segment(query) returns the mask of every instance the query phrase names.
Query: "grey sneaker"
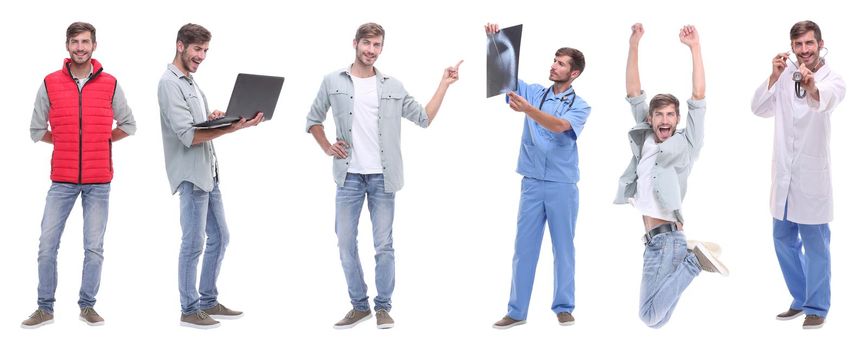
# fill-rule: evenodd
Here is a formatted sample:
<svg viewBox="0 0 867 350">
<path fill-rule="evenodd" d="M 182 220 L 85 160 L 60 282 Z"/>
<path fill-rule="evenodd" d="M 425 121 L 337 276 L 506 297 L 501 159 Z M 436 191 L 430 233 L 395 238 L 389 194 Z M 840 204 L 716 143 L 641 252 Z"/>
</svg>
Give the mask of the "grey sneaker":
<svg viewBox="0 0 867 350">
<path fill-rule="evenodd" d="M 704 246 L 702 242 L 697 242 L 694 249 L 692 251 L 698 260 L 702 270 L 709 272 L 717 272 L 724 276 L 728 276 L 729 273 L 727 268 L 722 263 L 708 248 Z"/>
<path fill-rule="evenodd" d="M 691 240 L 687 240 L 687 249 L 690 251 L 694 251 L 696 243 L 702 243 L 715 257 L 720 257 L 722 253 L 722 250 L 719 244 L 711 242 L 703 241 Z"/>
<path fill-rule="evenodd" d="M 208 314 L 201 310 L 197 310 L 197 311 L 191 314 L 185 315 L 182 314 L 180 320 L 180 325 L 182 326 L 195 328 L 202 329 L 208 329 L 215 328 L 220 326 L 220 322 L 213 319 Z"/>
<path fill-rule="evenodd" d="M 561 326 L 569 326 L 574 324 L 575 322 L 575 318 L 568 312 L 561 312 L 557 314 L 557 317 L 558 321 Z"/>
<path fill-rule="evenodd" d="M 79 317 L 80 320 L 91 326 L 102 326 L 104 323 L 104 319 L 95 311 L 93 307 L 86 307 L 81 309 Z"/>
<path fill-rule="evenodd" d="M 517 320 L 513 319 L 507 315 L 508 316 L 505 316 L 500 320 L 493 324 L 493 328 L 498 329 L 507 329 L 516 326 L 521 325 L 526 323 L 526 320 Z"/>
<path fill-rule="evenodd" d="M 21 328 L 31 329 L 40 327 L 44 325 L 50 324 L 54 322 L 53 318 L 53 314 L 49 313 L 42 309 L 38 309 L 30 315 L 28 319 L 24 320 L 21 324 Z"/>
<path fill-rule="evenodd" d="M 345 317 L 336 323 L 332 326 L 336 329 L 347 329 L 353 327 L 359 323 L 370 318 L 371 316 L 371 311 L 367 310 L 363 311 L 352 309 L 347 313 Z"/>
<path fill-rule="evenodd" d="M 376 311 L 377 329 L 388 329 L 394 327 L 394 320 L 385 309 L 381 309 Z"/>
<path fill-rule="evenodd" d="M 219 303 L 213 307 L 206 309 L 202 310 L 210 316 L 215 319 L 236 319 L 240 318 L 244 315 L 242 311 L 238 311 L 232 310 Z"/>
</svg>

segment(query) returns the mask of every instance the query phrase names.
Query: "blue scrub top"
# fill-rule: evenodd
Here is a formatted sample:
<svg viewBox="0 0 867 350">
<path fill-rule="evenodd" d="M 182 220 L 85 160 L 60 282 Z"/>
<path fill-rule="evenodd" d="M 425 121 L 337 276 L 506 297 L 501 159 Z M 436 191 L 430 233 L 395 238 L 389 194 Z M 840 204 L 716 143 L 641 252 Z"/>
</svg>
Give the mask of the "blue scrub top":
<svg viewBox="0 0 867 350">
<path fill-rule="evenodd" d="M 532 178 L 547 181 L 569 183 L 577 183 L 579 179 L 578 156 L 576 140 L 583 129 L 591 108 L 584 100 L 575 94 L 572 87 L 559 94 L 554 94 L 550 87 L 546 88 L 538 84 L 527 85 L 524 81 L 519 81 L 517 94 L 523 97 L 533 106 L 558 118 L 567 120 L 572 128 L 564 132 L 556 133 L 545 128 L 526 115 L 517 171 L 521 175 Z"/>
</svg>

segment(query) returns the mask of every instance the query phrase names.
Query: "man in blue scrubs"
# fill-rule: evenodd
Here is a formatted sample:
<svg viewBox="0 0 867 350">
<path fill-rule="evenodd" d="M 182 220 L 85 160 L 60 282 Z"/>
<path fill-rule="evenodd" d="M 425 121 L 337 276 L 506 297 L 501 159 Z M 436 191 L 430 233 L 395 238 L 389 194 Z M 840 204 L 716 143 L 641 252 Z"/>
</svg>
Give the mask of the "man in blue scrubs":
<svg viewBox="0 0 867 350">
<path fill-rule="evenodd" d="M 525 323 L 546 220 L 553 245 L 555 270 L 553 310 L 560 324 L 565 326 L 574 324 L 573 316 L 575 287 L 574 279 L 575 271 L 574 235 L 578 208 L 578 192 L 577 183 L 579 179 L 578 158 L 576 140 L 583 128 L 590 111 L 590 106 L 573 91 L 571 84 L 584 70 L 585 62 L 583 54 L 576 49 L 565 47 L 556 51 L 549 77 L 554 84 L 548 87 L 537 84 L 529 84 L 519 80 L 518 89 L 507 94 L 510 108 L 526 115 L 517 172 L 523 176 L 518 219 L 518 226 L 513 264 L 511 291 L 507 315 L 492 326 L 498 329 L 505 329 Z M 496 24 L 486 24 L 486 34 L 491 35 L 500 30 Z"/>
</svg>

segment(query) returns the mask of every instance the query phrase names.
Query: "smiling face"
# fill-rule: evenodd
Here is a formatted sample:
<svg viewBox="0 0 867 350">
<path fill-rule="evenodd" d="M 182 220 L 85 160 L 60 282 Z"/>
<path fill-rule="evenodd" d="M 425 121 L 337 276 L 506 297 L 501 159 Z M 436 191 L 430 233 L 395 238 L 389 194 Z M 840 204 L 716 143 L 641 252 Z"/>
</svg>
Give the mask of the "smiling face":
<svg viewBox="0 0 867 350">
<path fill-rule="evenodd" d="M 383 46 L 383 36 L 375 36 L 373 37 L 367 37 L 358 39 L 353 41 L 353 45 L 356 51 L 356 58 L 355 63 L 366 68 L 372 67 L 381 53 Z"/>
<path fill-rule="evenodd" d="M 199 43 L 191 43 L 185 47 L 181 41 L 177 41 L 177 49 L 179 54 L 180 62 L 179 68 L 187 75 L 196 72 L 200 64 L 205 60 L 207 52 L 209 48 L 209 42 Z"/>
<path fill-rule="evenodd" d="M 811 30 L 790 41 L 791 45 L 792 51 L 796 56 L 799 64 L 804 64 L 810 69 L 814 69 L 818 67 L 821 59 L 819 53 L 824 45 L 823 41 L 816 38 L 815 32 Z"/>
<path fill-rule="evenodd" d="M 70 59 L 77 65 L 89 64 L 91 59 L 92 54 L 96 47 L 96 42 L 93 40 L 91 31 L 84 31 L 72 36 L 67 40 L 66 47 L 70 55 Z"/>
</svg>

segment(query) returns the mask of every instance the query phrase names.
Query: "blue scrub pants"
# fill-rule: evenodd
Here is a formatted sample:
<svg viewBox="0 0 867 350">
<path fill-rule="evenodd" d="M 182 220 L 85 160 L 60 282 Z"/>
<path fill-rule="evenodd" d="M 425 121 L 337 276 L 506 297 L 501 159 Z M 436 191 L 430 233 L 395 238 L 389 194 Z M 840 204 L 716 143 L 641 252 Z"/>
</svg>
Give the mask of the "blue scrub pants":
<svg viewBox="0 0 867 350">
<path fill-rule="evenodd" d="M 544 231 L 544 226 L 547 221 L 552 243 L 555 270 L 554 281 L 554 292 L 552 310 L 556 313 L 573 311 L 575 296 L 575 263 L 574 234 L 577 217 L 579 192 L 576 184 L 545 181 L 524 177 L 522 181 L 522 189 L 519 210 L 513 265 L 511 291 L 508 307 L 508 316 L 516 320 L 523 320 L 527 318 L 528 308 Z"/>
<path fill-rule="evenodd" d="M 773 219 L 773 235 L 776 254 L 788 289 L 793 298 L 790 308 L 804 310 L 805 314 L 826 317 L 830 306 L 830 279 L 831 275 L 830 264 L 830 230 L 828 224 L 799 224 L 787 220 L 787 207 L 782 220 Z"/>
</svg>

